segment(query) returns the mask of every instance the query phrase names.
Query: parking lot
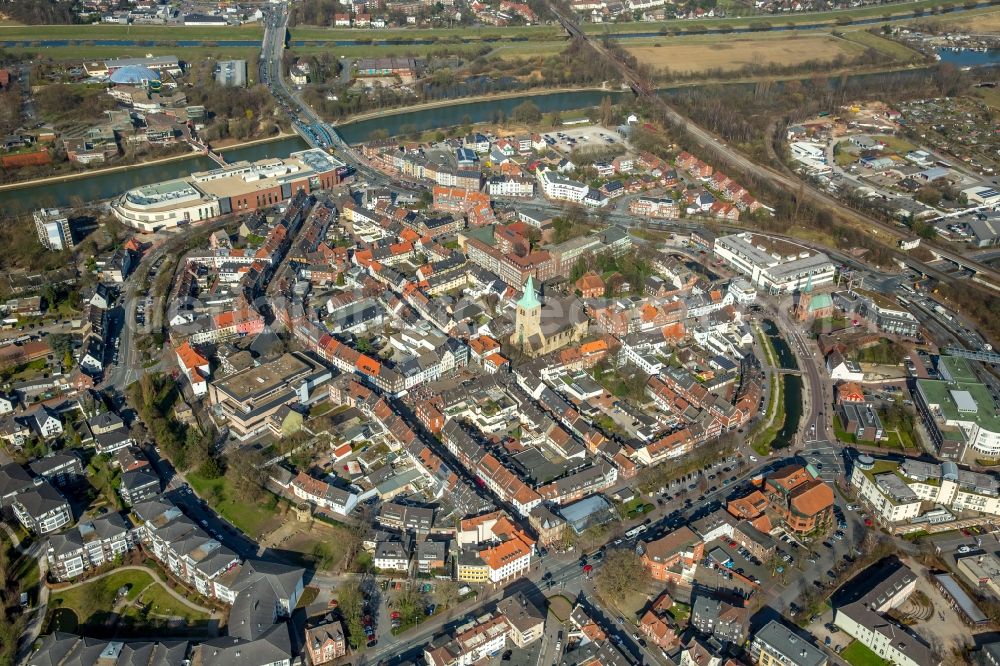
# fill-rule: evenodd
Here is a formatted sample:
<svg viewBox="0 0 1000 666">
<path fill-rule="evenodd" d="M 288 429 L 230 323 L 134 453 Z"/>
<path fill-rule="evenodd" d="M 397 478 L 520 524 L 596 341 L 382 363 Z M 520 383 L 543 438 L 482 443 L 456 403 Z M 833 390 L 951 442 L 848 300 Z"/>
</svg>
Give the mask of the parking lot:
<svg viewBox="0 0 1000 666">
<path fill-rule="evenodd" d="M 589 147 L 622 146 L 625 142 L 617 132 L 593 125 L 587 125 L 564 127 L 542 135 L 548 144 L 566 153 L 576 150 Z"/>
</svg>

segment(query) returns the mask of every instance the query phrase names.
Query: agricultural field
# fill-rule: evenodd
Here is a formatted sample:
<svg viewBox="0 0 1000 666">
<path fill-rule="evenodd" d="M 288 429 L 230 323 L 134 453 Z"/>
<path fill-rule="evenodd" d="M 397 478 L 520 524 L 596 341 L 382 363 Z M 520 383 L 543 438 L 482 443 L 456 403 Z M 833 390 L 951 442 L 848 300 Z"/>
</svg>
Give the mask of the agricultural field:
<svg viewBox="0 0 1000 666">
<path fill-rule="evenodd" d="M 770 35 L 739 37 L 697 37 L 659 40 L 653 45 L 633 46 L 633 42 L 626 42 L 626 47 L 640 62 L 661 70 L 665 69 L 677 74 L 705 72 L 718 69 L 728 71 L 740 69 L 747 65 L 792 65 L 810 60 L 831 61 L 840 56 L 851 58 L 863 50 L 862 46 L 825 34 L 801 34 L 797 35 Z"/>
</svg>

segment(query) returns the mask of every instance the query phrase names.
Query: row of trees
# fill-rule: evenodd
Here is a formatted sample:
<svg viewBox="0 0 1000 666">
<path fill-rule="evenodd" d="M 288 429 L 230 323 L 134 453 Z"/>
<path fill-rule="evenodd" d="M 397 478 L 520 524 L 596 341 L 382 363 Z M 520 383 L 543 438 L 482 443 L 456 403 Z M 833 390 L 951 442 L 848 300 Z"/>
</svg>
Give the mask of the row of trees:
<svg viewBox="0 0 1000 666">
<path fill-rule="evenodd" d="M 75 10 L 77 3 L 72 1 L 50 0 L 8 0 L 0 4 L 0 11 L 10 20 L 29 25 L 64 25 L 78 22 Z"/>
</svg>

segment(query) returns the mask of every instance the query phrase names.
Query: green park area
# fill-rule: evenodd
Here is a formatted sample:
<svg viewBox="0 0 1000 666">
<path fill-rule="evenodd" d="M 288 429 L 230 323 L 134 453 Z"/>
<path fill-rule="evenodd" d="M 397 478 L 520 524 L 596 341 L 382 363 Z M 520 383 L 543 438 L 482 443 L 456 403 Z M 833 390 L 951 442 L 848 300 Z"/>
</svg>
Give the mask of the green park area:
<svg viewBox="0 0 1000 666">
<path fill-rule="evenodd" d="M 251 537 L 256 538 L 274 529 L 278 523 L 279 498 L 268 491 L 260 502 L 245 502 L 240 500 L 231 480 L 225 476 L 209 479 L 195 473 L 189 473 L 186 478 L 198 495 L 209 503 L 211 507 L 233 525 Z"/>
<path fill-rule="evenodd" d="M 176 598 L 147 571 L 136 569 L 124 569 L 80 585 L 52 590 L 49 599 L 48 631 L 65 631 L 97 636 L 127 633 L 135 635 L 151 631 L 160 632 L 169 631 L 172 624 L 188 633 L 206 632 L 209 621 L 209 613 L 197 611 Z"/>
</svg>

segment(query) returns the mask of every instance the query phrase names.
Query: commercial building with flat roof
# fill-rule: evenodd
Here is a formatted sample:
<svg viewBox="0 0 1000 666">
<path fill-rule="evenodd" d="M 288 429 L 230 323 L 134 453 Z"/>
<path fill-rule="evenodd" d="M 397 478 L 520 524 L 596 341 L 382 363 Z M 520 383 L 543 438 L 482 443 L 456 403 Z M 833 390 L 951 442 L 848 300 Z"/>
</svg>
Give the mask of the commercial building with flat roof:
<svg viewBox="0 0 1000 666">
<path fill-rule="evenodd" d="M 966 579 L 973 588 L 982 592 L 987 592 L 995 597 L 1000 598 L 1000 559 L 992 553 L 980 553 L 964 555 L 957 558 L 957 569 Z"/>
<path fill-rule="evenodd" d="M 333 376 L 329 369 L 302 354 L 288 353 L 269 363 L 242 371 L 211 383 L 209 389 L 210 401 L 217 413 L 227 421 L 233 433 L 240 439 L 246 439 L 266 430 L 268 418 L 282 407 L 293 403 L 308 404 L 314 394 L 314 389 L 329 380 Z"/>
<path fill-rule="evenodd" d="M 146 232 L 175 228 L 180 225 L 200 222 L 231 213 L 250 211 L 288 201 L 300 190 L 308 193 L 320 188 L 331 188 L 339 182 L 345 164 L 319 148 L 292 153 L 288 158 L 270 158 L 253 162 L 242 161 L 213 170 L 193 173 L 189 177 L 133 188 L 111 203 L 112 213 L 124 224 Z"/>
<path fill-rule="evenodd" d="M 925 425 L 938 448 L 939 457 L 959 460 L 967 454 L 980 458 L 995 459 L 1000 458 L 1000 411 L 987 386 L 978 381 L 965 359 L 942 356 L 937 364 L 942 380 L 917 379 L 915 397 Z"/>
<path fill-rule="evenodd" d="M 751 283 L 773 294 L 792 292 L 810 285 L 817 286 L 834 281 L 835 266 L 828 256 L 799 244 L 758 234 L 744 232 L 718 238 L 714 242 L 714 253 L 731 267 L 747 277 Z"/>
</svg>

